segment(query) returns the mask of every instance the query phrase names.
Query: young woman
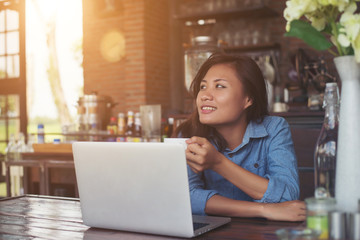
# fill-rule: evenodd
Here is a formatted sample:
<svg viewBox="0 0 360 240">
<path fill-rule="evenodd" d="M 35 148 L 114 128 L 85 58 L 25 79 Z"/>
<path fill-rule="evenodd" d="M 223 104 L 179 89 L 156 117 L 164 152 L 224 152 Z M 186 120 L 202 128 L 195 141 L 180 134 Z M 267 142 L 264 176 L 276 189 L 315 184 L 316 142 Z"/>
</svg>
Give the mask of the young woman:
<svg viewBox="0 0 360 240">
<path fill-rule="evenodd" d="M 282 117 L 268 116 L 268 109 L 267 94 L 265 82 L 259 67 L 251 58 L 243 56 L 233 56 L 215 53 L 201 67 L 191 85 L 191 89 L 195 100 L 196 109 L 190 118 L 176 129 L 176 136 L 189 137 L 186 155 L 189 168 L 189 179 L 192 209 L 194 214 L 202 214 L 245 217 L 262 217 L 272 220 L 295 221 L 301 221 L 305 219 L 305 207 L 304 202 L 295 200 L 299 198 L 299 190 L 297 166 L 290 130 L 286 121 Z"/>
</svg>

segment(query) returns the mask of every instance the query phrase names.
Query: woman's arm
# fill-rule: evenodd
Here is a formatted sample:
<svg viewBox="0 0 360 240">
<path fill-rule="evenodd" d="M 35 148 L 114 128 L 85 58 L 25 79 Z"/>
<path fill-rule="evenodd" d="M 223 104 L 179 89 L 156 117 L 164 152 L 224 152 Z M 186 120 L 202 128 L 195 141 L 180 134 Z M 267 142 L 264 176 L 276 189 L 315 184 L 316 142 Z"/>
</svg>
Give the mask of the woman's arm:
<svg viewBox="0 0 360 240">
<path fill-rule="evenodd" d="M 222 154 L 215 149 L 215 148 L 207 139 L 198 137 L 192 137 L 188 142 L 189 144 L 186 153 L 187 160 L 189 165 L 193 171 L 197 173 L 207 169 L 211 169 L 215 171 L 221 175 L 252 198 L 258 200 L 262 198 L 267 189 L 268 183 L 268 179 L 259 176 L 239 166 L 228 159 Z M 195 143 L 197 144 L 190 144 Z"/>
<path fill-rule="evenodd" d="M 290 130 L 287 123 L 284 119 L 278 118 L 270 122 L 270 131 L 267 142 L 268 144 L 267 163 L 267 172 L 265 176 L 259 176 L 239 166 L 228 159 L 222 154 L 218 152 L 215 148 L 207 139 L 199 137 L 193 137 L 186 142 L 189 144 L 186 153 L 188 164 L 194 172 L 201 172 L 207 169 L 214 170 L 255 200 L 263 202 L 277 202 L 288 201 L 298 199 L 299 195 L 299 189 L 296 158 L 294 153 Z"/>
<path fill-rule="evenodd" d="M 244 192 L 248 195 L 254 199 L 259 200 L 262 198 L 266 191 L 268 186 L 268 179 L 264 178 L 253 173 L 239 166 L 225 157 L 225 156 L 221 154 L 221 157 L 224 158 L 220 163 L 214 166 L 213 170 L 217 172 Z"/>
<path fill-rule="evenodd" d="M 289 221 L 303 221 L 305 218 L 305 206 L 304 202 L 298 201 L 291 201 L 279 203 L 266 203 L 242 201 L 230 199 L 222 196 L 217 192 L 213 190 L 208 190 L 204 189 L 204 183 L 201 176 L 202 173 L 196 173 L 188 167 L 189 183 L 191 199 L 191 203 L 193 214 L 204 215 L 204 214 L 237 217 L 262 217 L 270 220 Z"/>
<path fill-rule="evenodd" d="M 206 204 L 208 200 L 209 199 L 213 196 L 220 193 L 217 192 L 217 191 L 209 189 L 205 189 L 205 185 L 202 178 L 203 178 L 202 173 L 194 173 L 188 165 L 187 170 L 188 170 L 189 186 L 191 203 L 192 213 L 198 215 L 206 215 L 205 210 Z"/>
<path fill-rule="evenodd" d="M 300 201 L 291 201 L 279 203 L 263 203 L 243 201 L 235 200 L 231 199 L 218 195 L 214 195 L 207 201 L 206 205 L 205 212 L 210 215 L 215 215 L 235 217 L 261 217 L 265 218 L 269 220 L 286 221 L 301 221 L 305 220 L 306 212 L 306 208 L 304 202 Z"/>
<path fill-rule="evenodd" d="M 269 179 L 268 188 L 261 201 L 266 202 L 280 202 L 294 200 L 298 199 L 300 194 L 298 172 L 296 155 L 295 155 L 293 143 L 289 126 L 285 119 L 278 117 L 273 117 L 274 119 L 268 123 L 267 129 L 269 129 L 269 134 L 267 144 L 268 146 L 267 169 L 265 177 Z"/>
</svg>

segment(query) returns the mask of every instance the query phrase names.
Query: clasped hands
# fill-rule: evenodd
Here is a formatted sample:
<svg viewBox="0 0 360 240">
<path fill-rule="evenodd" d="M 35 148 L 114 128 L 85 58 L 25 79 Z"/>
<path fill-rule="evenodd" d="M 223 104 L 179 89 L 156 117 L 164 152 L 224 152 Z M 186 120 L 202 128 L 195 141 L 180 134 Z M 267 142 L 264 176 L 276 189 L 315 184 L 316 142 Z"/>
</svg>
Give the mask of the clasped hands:
<svg viewBox="0 0 360 240">
<path fill-rule="evenodd" d="M 187 163 L 193 172 L 198 173 L 208 169 L 214 170 L 221 164 L 224 157 L 207 139 L 200 137 L 195 136 L 185 141 L 188 145 L 186 151 L 186 155 Z"/>
</svg>

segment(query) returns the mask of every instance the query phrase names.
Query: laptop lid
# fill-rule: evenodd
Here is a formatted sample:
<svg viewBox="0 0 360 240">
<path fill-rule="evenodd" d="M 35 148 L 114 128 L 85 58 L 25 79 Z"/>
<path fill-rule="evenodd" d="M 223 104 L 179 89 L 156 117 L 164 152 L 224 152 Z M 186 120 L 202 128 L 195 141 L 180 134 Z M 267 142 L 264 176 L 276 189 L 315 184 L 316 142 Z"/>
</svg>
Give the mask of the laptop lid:
<svg viewBox="0 0 360 240">
<path fill-rule="evenodd" d="M 73 146 L 74 161 L 84 224 L 95 227 L 146 233 L 184 237 L 190 237 L 194 236 L 186 163 L 184 148 L 179 144 L 149 143 L 86 142 L 75 142 Z"/>
</svg>

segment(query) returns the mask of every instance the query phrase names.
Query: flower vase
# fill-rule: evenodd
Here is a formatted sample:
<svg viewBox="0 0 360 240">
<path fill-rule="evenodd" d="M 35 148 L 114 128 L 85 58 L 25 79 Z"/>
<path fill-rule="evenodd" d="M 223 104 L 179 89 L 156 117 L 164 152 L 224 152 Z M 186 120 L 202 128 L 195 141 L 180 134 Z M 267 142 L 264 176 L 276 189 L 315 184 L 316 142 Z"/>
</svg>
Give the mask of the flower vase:
<svg viewBox="0 0 360 240">
<path fill-rule="evenodd" d="M 335 190 L 335 197 L 337 202 L 337 206 L 339 210 L 347 212 L 353 212 L 358 211 L 360 195 L 360 64 L 356 62 L 354 56 L 341 56 L 334 59 L 335 65 L 340 77 L 342 85 L 341 92 L 341 97 L 339 121 L 338 144 L 336 167 Z"/>
</svg>

